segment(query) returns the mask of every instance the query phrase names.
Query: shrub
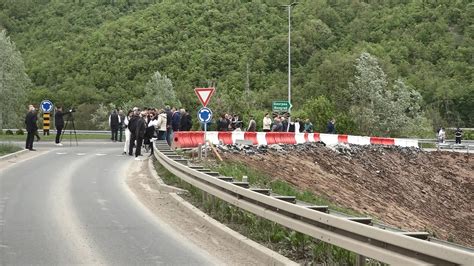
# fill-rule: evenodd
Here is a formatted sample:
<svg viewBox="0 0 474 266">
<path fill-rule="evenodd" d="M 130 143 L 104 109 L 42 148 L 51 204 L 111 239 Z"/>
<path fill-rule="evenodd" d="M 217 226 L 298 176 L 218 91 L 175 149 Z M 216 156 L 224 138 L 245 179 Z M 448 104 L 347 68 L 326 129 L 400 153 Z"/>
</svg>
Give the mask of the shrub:
<svg viewBox="0 0 474 266">
<path fill-rule="evenodd" d="M 6 130 L 5 134 L 8 135 L 13 135 L 13 131 L 9 130 Z"/>
<path fill-rule="evenodd" d="M 22 129 L 18 129 L 15 134 L 18 135 L 24 135 L 24 131 Z"/>
</svg>

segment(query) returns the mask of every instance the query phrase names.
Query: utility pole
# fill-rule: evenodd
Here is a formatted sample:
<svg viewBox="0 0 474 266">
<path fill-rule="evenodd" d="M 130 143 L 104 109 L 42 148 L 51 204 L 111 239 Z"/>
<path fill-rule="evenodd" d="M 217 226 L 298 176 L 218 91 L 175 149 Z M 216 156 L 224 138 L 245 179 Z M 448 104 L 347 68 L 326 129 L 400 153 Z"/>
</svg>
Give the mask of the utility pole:
<svg viewBox="0 0 474 266">
<path fill-rule="evenodd" d="M 290 106 L 289 111 L 290 114 L 291 112 L 291 10 L 292 6 L 294 6 L 298 4 L 297 2 L 293 2 L 293 3 L 286 5 L 282 5 L 282 7 L 286 7 L 288 10 L 288 102 Z M 290 124 L 291 120 L 291 115 L 288 119 L 288 125 Z"/>
</svg>

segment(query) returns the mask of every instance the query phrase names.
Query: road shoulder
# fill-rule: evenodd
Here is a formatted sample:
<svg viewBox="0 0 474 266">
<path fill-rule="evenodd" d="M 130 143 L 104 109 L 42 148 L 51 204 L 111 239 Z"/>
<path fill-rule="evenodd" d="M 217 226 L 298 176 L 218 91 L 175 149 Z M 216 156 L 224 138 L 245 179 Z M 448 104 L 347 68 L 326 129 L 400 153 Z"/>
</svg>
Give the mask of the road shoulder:
<svg viewBox="0 0 474 266">
<path fill-rule="evenodd" d="M 283 265 L 292 264 L 292 261 L 254 242 L 221 224 L 195 208 L 177 195 L 183 190 L 165 185 L 156 174 L 149 160 L 143 161 L 135 161 L 131 166 L 129 170 L 126 182 L 132 191 L 137 197 L 153 214 L 157 216 L 195 244 L 229 265 Z"/>
</svg>

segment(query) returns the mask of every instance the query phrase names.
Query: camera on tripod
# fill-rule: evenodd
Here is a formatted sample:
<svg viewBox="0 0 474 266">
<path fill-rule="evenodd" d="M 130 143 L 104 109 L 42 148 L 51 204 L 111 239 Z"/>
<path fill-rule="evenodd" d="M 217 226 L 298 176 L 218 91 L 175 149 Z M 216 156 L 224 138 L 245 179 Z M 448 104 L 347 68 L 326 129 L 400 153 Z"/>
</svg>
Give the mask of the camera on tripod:
<svg viewBox="0 0 474 266">
<path fill-rule="evenodd" d="M 72 137 L 72 133 L 74 134 L 76 142 L 76 146 L 78 146 L 77 134 L 76 133 L 76 128 L 75 126 L 73 113 L 77 111 L 73 108 L 70 108 L 66 113 L 65 111 L 63 115 L 67 115 L 66 118 L 66 123 L 63 129 L 63 133 L 61 135 L 61 141 L 64 134 L 70 123 L 72 125 L 72 129 L 69 129 L 70 137 L 70 144 L 71 142 Z"/>
</svg>

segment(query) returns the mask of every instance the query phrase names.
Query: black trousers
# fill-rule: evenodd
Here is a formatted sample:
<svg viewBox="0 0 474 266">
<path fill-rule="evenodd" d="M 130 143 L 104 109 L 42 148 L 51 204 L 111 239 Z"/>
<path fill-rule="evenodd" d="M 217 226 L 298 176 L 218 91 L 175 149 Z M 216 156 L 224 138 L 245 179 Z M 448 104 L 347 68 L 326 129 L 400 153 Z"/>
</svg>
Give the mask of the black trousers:
<svg viewBox="0 0 474 266">
<path fill-rule="evenodd" d="M 57 129 L 55 141 L 56 144 L 60 143 L 60 138 L 63 128 L 63 126 L 56 126 L 56 131 Z"/>
<path fill-rule="evenodd" d="M 135 151 L 135 155 L 136 157 L 140 155 L 141 155 L 141 149 L 143 142 L 143 137 L 137 136 L 137 146 Z"/>
<path fill-rule="evenodd" d="M 25 148 L 27 149 L 31 149 L 33 148 L 33 144 L 35 133 L 34 131 L 29 132 L 29 130 L 27 134 L 26 144 Z"/>
<path fill-rule="evenodd" d="M 133 155 L 133 148 L 135 144 L 135 142 L 137 139 L 137 138 L 136 134 L 132 133 L 131 133 L 130 137 L 129 148 L 129 155 Z"/>
<path fill-rule="evenodd" d="M 123 126 L 119 126 L 119 130 L 118 128 L 119 132 L 119 142 L 122 142 L 123 134 L 124 129 Z"/>
<path fill-rule="evenodd" d="M 461 144 L 461 137 L 456 137 L 455 140 L 456 145 L 457 144 Z"/>
<path fill-rule="evenodd" d="M 118 140 L 118 125 L 117 127 L 113 126 L 115 127 L 111 127 L 111 140 L 116 141 Z"/>
</svg>

